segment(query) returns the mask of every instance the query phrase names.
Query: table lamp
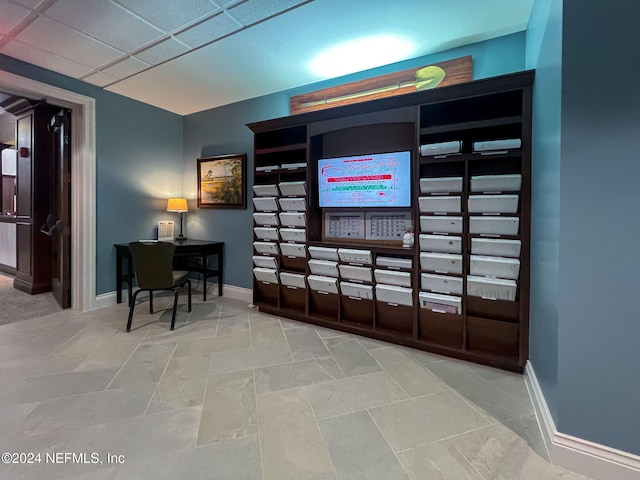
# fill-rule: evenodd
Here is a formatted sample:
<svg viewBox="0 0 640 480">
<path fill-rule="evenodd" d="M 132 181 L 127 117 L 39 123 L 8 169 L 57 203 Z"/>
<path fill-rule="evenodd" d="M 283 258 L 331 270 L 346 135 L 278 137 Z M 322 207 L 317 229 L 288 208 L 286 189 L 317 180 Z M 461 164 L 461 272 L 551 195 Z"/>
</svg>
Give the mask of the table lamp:
<svg viewBox="0 0 640 480">
<path fill-rule="evenodd" d="M 167 211 L 180 213 L 180 233 L 176 240 L 188 240 L 183 234 L 183 214 L 188 211 L 187 199 L 183 198 L 169 198 L 167 206 Z"/>
</svg>

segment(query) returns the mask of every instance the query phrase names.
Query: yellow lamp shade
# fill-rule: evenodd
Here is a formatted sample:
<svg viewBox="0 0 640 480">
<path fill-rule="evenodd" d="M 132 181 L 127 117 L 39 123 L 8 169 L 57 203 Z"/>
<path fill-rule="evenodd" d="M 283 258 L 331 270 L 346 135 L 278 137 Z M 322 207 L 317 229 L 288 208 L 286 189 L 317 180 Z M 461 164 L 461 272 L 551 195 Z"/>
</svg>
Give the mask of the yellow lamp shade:
<svg viewBox="0 0 640 480">
<path fill-rule="evenodd" d="M 167 212 L 176 212 L 181 213 L 188 212 L 188 207 L 186 198 L 169 198 L 167 206 Z"/>
</svg>

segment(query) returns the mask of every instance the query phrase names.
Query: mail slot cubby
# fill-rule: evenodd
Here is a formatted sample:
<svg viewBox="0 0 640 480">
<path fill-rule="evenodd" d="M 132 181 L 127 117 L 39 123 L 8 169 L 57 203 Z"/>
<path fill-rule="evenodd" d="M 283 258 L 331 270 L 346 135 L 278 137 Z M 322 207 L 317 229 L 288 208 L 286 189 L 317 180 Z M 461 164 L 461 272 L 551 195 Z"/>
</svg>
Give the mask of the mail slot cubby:
<svg viewBox="0 0 640 480">
<path fill-rule="evenodd" d="M 304 313 L 306 308 L 307 289 L 288 285 L 280 285 L 280 308 L 292 310 L 297 312 Z"/>
<path fill-rule="evenodd" d="M 326 319 L 337 322 L 338 321 L 339 311 L 340 296 L 337 294 L 314 290 L 309 290 L 309 315 L 323 317 Z"/>
<path fill-rule="evenodd" d="M 420 340 L 453 348 L 461 349 L 463 346 L 463 338 L 464 318 L 462 315 L 445 313 L 440 313 L 424 308 L 419 308 L 419 338 Z"/>
<path fill-rule="evenodd" d="M 346 296 L 342 295 L 341 298 L 341 321 L 345 323 L 371 328 L 373 327 L 374 307 L 374 301 L 370 299 L 361 298 Z"/>
<path fill-rule="evenodd" d="M 413 317 L 415 309 L 411 306 L 403 305 L 381 301 L 375 301 L 375 325 L 377 329 L 383 329 L 406 334 L 411 334 L 413 330 Z"/>
<path fill-rule="evenodd" d="M 481 352 L 504 357 L 517 357 L 519 353 L 519 327 L 517 324 L 495 320 L 467 316 L 467 332 L 466 339 L 468 351 Z"/>
<path fill-rule="evenodd" d="M 257 305 L 266 305 L 274 307 L 278 307 L 279 284 L 275 283 L 270 283 L 257 280 L 254 280 L 254 303 Z"/>
<path fill-rule="evenodd" d="M 510 322 L 518 322 L 519 318 L 519 309 L 520 305 L 518 301 L 514 301 L 487 299 L 468 295 L 466 303 L 466 311 L 468 315 L 479 317 L 488 318 Z"/>
<path fill-rule="evenodd" d="M 280 266 L 281 270 L 289 271 L 298 272 L 304 273 L 306 271 L 307 261 L 308 261 L 306 257 L 296 257 L 284 255 L 280 255 Z"/>
</svg>

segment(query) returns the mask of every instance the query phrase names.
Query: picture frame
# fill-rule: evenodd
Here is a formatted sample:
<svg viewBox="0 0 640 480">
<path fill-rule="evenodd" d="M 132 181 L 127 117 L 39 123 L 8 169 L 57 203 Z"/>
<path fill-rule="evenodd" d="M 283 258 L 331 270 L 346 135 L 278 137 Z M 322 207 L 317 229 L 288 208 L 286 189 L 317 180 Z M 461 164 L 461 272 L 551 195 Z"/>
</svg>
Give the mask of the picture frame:
<svg viewBox="0 0 640 480">
<path fill-rule="evenodd" d="M 197 158 L 197 208 L 246 209 L 246 165 L 247 161 L 246 154 L 230 154 Z"/>
</svg>

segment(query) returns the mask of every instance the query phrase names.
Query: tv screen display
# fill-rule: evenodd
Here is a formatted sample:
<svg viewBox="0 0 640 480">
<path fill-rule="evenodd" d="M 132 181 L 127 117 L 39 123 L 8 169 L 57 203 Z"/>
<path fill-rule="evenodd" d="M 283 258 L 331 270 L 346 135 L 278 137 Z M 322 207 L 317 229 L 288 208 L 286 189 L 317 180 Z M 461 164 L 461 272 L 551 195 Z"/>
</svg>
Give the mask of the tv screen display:
<svg viewBox="0 0 640 480">
<path fill-rule="evenodd" d="M 319 206 L 323 208 L 340 207 L 411 207 L 411 156 L 409 150 L 401 152 L 370 154 L 350 157 L 326 158 L 318 160 L 318 180 Z"/>
</svg>

